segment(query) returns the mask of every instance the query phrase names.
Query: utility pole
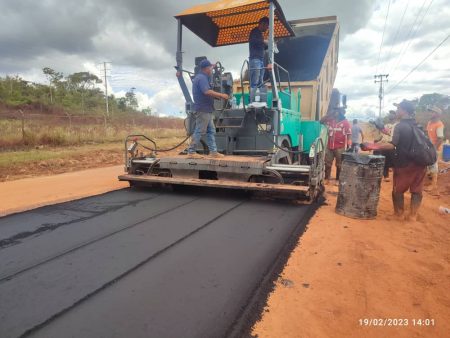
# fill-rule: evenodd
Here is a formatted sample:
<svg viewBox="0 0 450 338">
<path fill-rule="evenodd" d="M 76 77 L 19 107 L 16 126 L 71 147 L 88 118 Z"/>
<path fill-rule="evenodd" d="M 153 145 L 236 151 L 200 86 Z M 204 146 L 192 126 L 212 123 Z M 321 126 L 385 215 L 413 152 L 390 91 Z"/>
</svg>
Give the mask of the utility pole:
<svg viewBox="0 0 450 338">
<path fill-rule="evenodd" d="M 377 74 L 379 75 L 374 75 L 374 83 L 380 83 L 379 92 L 379 115 L 380 119 L 382 115 L 382 106 L 384 95 L 384 85 L 385 81 L 387 84 L 388 80 L 389 74 Z"/>
<path fill-rule="evenodd" d="M 103 62 L 103 68 L 104 78 L 105 92 L 106 110 L 107 115 L 109 118 L 109 101 L 108 96 L 107 79 L 107 64 L 110 64 L 110 62 Z"/>
</svg>

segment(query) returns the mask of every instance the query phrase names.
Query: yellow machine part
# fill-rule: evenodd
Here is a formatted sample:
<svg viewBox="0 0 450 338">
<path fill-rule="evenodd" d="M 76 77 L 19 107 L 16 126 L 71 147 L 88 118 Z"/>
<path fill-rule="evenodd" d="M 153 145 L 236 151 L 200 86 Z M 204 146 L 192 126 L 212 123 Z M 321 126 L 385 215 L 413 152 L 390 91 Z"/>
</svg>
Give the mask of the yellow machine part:
<svg viewBox="0 0 450 338">
<path fill-rule="evenodd" d="M 213 47 L 244 43 L 248 42 L 250 31 L 257 26 L 260 19 L 268 15 L 269 11 L 269 1 L 263 0 L 221 0 L 215 2 L 198 5 L 184 11 L 176 16 L 184 25 Z M 294 36 L 294 32 L 285 18 L 281 8 L 276 0 L 273 1 L 276 7 L 275 14 L 275 25 L 274 29 L 276 38 L 280 38 Z"/>
</svg>

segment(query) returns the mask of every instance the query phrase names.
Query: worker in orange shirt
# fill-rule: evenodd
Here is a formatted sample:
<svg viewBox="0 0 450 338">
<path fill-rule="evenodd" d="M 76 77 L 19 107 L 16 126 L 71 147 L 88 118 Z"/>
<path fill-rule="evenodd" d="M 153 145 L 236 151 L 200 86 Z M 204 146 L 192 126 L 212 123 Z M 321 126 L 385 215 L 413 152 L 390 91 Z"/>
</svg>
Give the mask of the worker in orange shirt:
<svg viewBox="0 0 450 338">
<path fill-rule="evenodd" d="M 442 111 L 439 107 L 433 106 L 426 109 L 432 114 L 427 126 L 427 130 L 429 138 L 435 147 L 438 154 L 440 153 L 444 139 L 444 125 L 441 119 Z M 428 167 L 428 172 L 431 177 L 432 182 L 430 192 L 435 195 L 439 195 L 438 186 L 438 174 L 439 170 L 438 165 L 439 158 L 434 165 Z"/>
</svg>

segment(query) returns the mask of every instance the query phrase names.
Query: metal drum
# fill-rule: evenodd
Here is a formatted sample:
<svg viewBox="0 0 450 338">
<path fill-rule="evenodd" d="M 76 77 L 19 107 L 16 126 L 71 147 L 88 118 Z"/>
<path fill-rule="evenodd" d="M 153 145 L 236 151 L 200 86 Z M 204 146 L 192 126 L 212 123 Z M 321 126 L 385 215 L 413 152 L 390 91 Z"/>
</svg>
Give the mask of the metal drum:
<svg viewBox="0 0 450 338">
<path fill-rule="evenodd" d="M 352 218 L 363 219 L 374 219 L 377 215 L 377 210 L 385 160 L 385 156 L 365 155 L 361 155 L 350 153 L 344 153 L 339 183 L 339 191 L 336 209 L 336 213 Z"/>
</svg>

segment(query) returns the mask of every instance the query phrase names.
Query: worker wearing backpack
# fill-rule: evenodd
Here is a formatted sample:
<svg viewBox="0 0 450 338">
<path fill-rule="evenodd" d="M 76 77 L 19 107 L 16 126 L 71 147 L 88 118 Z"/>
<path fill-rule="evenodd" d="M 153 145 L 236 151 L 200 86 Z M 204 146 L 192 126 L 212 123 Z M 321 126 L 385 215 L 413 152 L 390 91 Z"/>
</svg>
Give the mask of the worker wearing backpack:
<svg viewBox="0 0 450 338">
<path fill-rule="evenodd" d="M 371 150 L 388 150 L 395 149 L 395 155 L 393 161 L 394 167 L 393 190 L 392 195 L 395 214 L 400 220 L 404 215 L 404 192 L 411 191 L 411 200 L 410 213 L 408 219 L 415 221 L 421 204 L 424 181 L 427 166 L 433 164 L 436 160 L 436 152 L 432 144 L 423 131 L 419 129 L 414 117 L 415 113 L 415 107 L 413 103 L 404 99 L 400 104 L 394 104 L 397 108 L 397 116 L 400 121 L 395 127 L 393 133 L 391 143 L 366 144 L 362 149 Z"/>
</svg>

